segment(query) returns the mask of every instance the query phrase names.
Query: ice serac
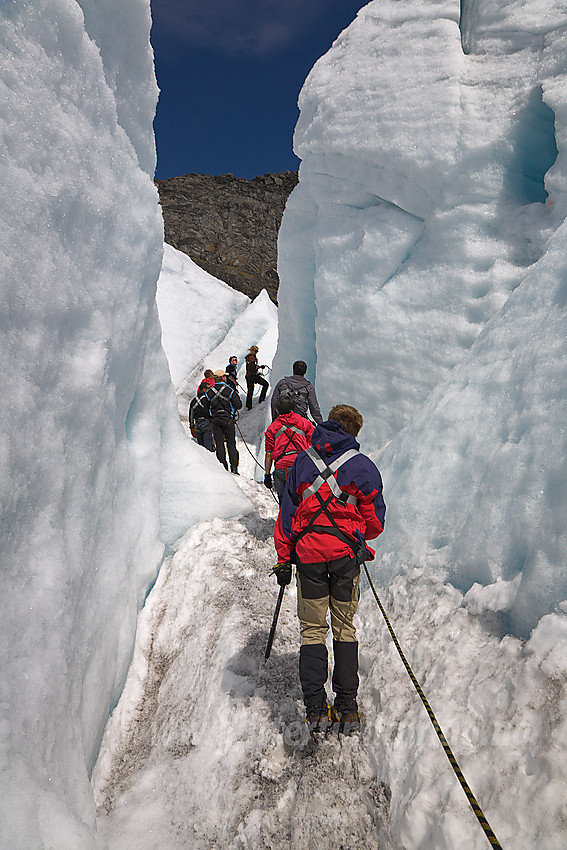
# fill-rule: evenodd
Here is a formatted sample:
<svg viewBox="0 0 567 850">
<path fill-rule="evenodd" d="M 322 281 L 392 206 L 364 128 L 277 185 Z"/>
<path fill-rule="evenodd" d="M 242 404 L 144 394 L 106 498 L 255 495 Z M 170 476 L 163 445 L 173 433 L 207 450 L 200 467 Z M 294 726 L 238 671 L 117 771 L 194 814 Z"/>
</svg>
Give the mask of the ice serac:
<svg viewBox="0 0 567 850">
<path fill-rule="evenodd" d="M 152 128 L 157 92 L 149 43 L 149 3 L 144 0 L 106 3 L 42 0 L 35 4 L 0 4 L 0 167 L 1 393 L 0 484 L 2 512 L 1 649 L 0 847 L 5 848 L 95 848 L 94 809 L 89 777 L 105 722 L 121 691 L 132 650 L 137 614 L 160 563 L 164 548 L 201 515 L 193 484 L 196 454 L 182 433 L 161 340 L 154 295 L 162 257 L 163 229 L 153 177 L 155 155 Z"/>
<path fill-rule="evenodd" d="M 482 596 L 504 626 L 522 636 L 567 596 L 564 480 L 566 397 L 559 366 L 564 355 L 565 219 L 567 211 L 565 150 L 567 121 L 565 8 L 563 3 L 473 0 L 405 3 L 377 0 L 364 7 L 310 74 L 300 96 L 301 115 L 295 133 L 295 150 L 302 159 L 299 184 L 289 199 L 280 234 L 280 340 L 274 375 L 284 372 L 297 352 L 316 363 L 317 390 L 324 410 L 337 400 L 354 402 L 365 414 L 364 444 L 386 448 L 380 460 L 389 494 L 388 530 L 380 542 L 382 578 L 424 559 L 445 568 L 460 589 L 515 580 L 504 603 Z"/>
</svg>

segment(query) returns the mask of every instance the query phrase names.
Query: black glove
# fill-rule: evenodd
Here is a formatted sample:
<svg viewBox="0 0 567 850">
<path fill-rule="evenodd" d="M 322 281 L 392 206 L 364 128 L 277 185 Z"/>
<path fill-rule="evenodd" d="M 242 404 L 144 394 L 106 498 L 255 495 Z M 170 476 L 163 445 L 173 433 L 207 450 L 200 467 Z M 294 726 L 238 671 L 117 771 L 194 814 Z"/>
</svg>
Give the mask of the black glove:
<svg viewBox="0 0 567 850">
<path fill-rule="evenodd" d="M 272 475 L 270 473 L 266 473 L 264 477 L 264 484 L 267 488 L 272 489 L 273 485 Z"/>
<path fill-rule="evenodd" d="M 273 571 L 276 577 L 278 585 L 283 586 L 289 585 L 291 581 L 292 575 L 292 568 L 290 563 L 284 563 L 280 564 L 277 564 L 273 567 Z"/>
</svg>

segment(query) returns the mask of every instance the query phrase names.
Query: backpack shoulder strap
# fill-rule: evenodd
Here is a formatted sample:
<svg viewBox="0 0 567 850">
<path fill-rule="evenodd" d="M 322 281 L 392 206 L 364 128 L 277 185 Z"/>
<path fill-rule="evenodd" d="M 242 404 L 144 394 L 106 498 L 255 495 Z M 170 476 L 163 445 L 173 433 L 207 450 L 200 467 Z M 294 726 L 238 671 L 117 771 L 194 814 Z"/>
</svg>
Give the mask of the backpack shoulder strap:
<svg viewBox="0 0 567 850">
<path fill-rule="evenodd" d="M 336 498 L 345 504 L 357 504 L 358 500 L 355 496 L 348 495 L 340 489 L 334 476 L 338 469 L 345 463 L 353 457 L 357 456 L 358 452 L 356 449 L 349 450 L 343 454 L 328 466 L 325 463 L 313 447 L 309 447 L 306 452 L 319 471 L 319 473 L 311 485 L 302 492 L 302 499 L 308 498 L 311 495 L 315 494 L 326 481 L 331 491 Z"/>
<path fill-rule="evenodd" d="M 276 439 L 287 431 L 291 431 L 297 434 L 301 434 L 306 436 L 305 431 L 297 427 L 289 425 L 283 425 L 280 429 L 274 436 L 275 440 Z"/>
<path fill-rule="evenodd" d="M 277 460 L 281 459 L 284 455 L 297 454 L 303 450 L 296 443 L 294 439 L 294 435 L 300 435 L 307 437 L 305 431 L 295 426 L 283 424 L 274 436 L 274 442 L 281 436 L 285 435 L 287 441 L 282 451 L 278 451 L 278 455 Z"/>
<path fill-rule="evenodd" d="M 221 388 L 220 390 L 216 388 L 216 384 L 207 392 L 207 396 L 208 396 L 212 393 L 213 394 L 211 400 L 215 397 L 219 397 L 222 396 L 223 389 Z"/>
<path fill-rule="evenodd" d="M 284 378 L 285 386 L 289 395 L 295 396 L 296 398 L 300 398 L 304 396 L 305 399 L 307 399 L 309 394 L 308 386 L 293 387 L 288 383 L 287 378 Z"/>
</svg>

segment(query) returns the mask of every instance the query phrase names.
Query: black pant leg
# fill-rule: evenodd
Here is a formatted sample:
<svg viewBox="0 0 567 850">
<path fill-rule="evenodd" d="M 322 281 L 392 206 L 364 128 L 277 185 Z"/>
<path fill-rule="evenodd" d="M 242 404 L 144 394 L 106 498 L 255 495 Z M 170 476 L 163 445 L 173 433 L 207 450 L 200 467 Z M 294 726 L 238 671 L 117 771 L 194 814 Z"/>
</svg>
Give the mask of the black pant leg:
<svg viewBox="0 0 567 850">
<path fill-rule="evenodd" d="M 327 646 L 323 644 L 305 644 L 300 647 L 299 673 L 307 715 L 313 715 L 321 713 L 327 704 L 327 697 L 325 688 L 328 672 Z"/>
<path fill-rule="evenodd" d="M 224 431 L 228 450 L 228 454 L 230 465 L 231 472 L 236 472 L 238 469 L 239 457 L 236 445 L 235 428 L 235 422 L 232 420 L 226 424 Z"/>
<path fill-rule="evenodd" d="M 285 488 L 286 478 L 287 469 L 280 469 L 274 471 L 273 476 L 273 480 L 274 488 L 276 492 L 279 504 L 281 505 Z"/>
<path fill-rule="evenodd" d="M 259 403 L 265 401 L 266 396 L 269 385 L 267 380 L 262 377 L 258 376 L 257 381 L 262 387 L 259 399 Z"/>
<path fill-rule="evenodd" d="M 246 376 L 247 389 L 246 406 L 249 411 L 252 407 L 252 399 L 254 391 L 254 376 Z"/>
<path fill-rule="evenodd" d="M 332 685 L 335 696 L 334 704 L 338 711 L 357 711 L 356 699 L 359 685 L 358 668 L 358 642 L 333 641 L 334 667 L 332 679 Z"/>
<path fill-rule="evenodd" d="M 225 436 L 223 423 L 218 421 L 213 421 L 213 432 L 216 449 L 216 456 L 220 463 L 227 468 L 225 444 Z"/>
</svg>

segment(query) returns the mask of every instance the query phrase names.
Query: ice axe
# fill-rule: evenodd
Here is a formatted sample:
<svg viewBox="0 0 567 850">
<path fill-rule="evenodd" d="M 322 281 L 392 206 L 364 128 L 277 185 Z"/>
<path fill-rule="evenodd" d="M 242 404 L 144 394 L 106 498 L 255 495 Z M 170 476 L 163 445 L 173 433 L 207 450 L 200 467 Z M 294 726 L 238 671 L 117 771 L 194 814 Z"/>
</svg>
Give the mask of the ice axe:
<svg viewBox="0 0 567 850">
<path fill-rule="evenodd" d="M 281 606 L 286 585 L 282 585 L 281 584 L 272 622 L 264 657 L 267 661 L 271 652 L 273 642 L 278 619 Z"/>
</svg>

